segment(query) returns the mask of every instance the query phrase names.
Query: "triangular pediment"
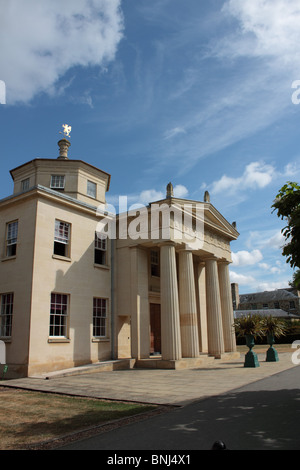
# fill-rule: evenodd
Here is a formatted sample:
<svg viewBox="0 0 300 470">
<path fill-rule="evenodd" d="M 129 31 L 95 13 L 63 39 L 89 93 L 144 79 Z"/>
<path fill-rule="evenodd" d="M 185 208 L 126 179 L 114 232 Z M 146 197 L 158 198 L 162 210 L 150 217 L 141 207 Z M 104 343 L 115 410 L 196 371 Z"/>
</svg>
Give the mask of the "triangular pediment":
<svg viewBox="0 0 300 470">
<path fill-rule="evenodd" d="M 236 229 L 235 224 L 232 224 L 226 220 L 222 214 L 209 202 L 203 202 L 192 200 L 175 198 L 173 197 L 164 200 L 158 201 L 151 204 L 166 204 L 180 207 L 182 211 L 192 212 L 195 217 L 203 217 L 204 221 L 204 230 L 208 230 L 213 231 L 217 233 L 221 236 L 225 237 L 230 240 L 235 240 L 238 238 L 239 234 Z"/>
</svg>

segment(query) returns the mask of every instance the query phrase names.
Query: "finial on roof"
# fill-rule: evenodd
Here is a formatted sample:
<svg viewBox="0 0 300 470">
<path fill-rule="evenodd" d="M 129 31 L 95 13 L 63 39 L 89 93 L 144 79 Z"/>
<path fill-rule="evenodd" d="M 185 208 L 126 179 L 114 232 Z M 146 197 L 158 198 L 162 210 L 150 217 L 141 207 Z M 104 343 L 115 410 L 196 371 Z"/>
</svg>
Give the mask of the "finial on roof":
<svg viewBox="0 0 300 470">
<path fill-rule="evenodd" d="M 204 202 L 208 202 L 209 204 L 210 200 L 210 195 L 208 191 L 205 191 L 204 196 Z"/>
<path fill-rule="evenodd" d="M 169 183 L 168 184 L 166 188 L 166 197 L 169 198 L 174 197 L 173 186 L 171 182 Z"/>
<path fill-rule="evenodd" d="M 58 159 L 63 160 L 61 159 L 68 160 L 68 150 L 71 144 L 66 138 L 62 139 L 58 142 L 59 149 L 60 148 L 59 152 L 59 156 Z"/>
<path fill-rule="evenodd" d="M 58 143 L 59 149 L 60 147 L 59 155 L 58 159 L 68 159 L 68 150 L 71 144 L 70 142 L 66 137 L 70 137 L 71 129 L 73 128 L 67 124 L 63 124 L 62 126 L 64 130 L 62 131 L 64 132 L 59 132 L 59 133 L 64 135 L 65 137 L 59 141 Z"/>
</svg>

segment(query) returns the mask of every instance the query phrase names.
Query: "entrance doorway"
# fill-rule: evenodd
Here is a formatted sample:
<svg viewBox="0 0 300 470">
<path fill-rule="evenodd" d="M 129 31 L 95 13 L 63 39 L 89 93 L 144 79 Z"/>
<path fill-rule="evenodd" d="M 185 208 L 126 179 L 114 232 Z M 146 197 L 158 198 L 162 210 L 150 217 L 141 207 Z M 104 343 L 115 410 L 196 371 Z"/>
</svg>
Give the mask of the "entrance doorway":
<svg viewBox="0 0 300 470">
<path fill-rule="evenodd" d="M 160 304 L 155 304 L 151 303 L 150 306 L 150 355 L 157 355 L 161 354 L 161 311 Z"/>
</svg>

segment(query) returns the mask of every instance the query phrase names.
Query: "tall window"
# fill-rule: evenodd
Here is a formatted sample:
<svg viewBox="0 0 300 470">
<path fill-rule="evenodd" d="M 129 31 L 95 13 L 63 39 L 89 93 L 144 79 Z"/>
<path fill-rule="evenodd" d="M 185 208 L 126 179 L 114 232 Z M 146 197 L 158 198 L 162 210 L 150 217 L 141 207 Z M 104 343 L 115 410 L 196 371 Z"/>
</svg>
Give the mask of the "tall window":
<svg viewBox="0 0 300 470">
<path fill-rule="evenodd" d="M 98 235 L 96 231 L 95 234 L 94 255 L 94 260 L 95 264 L 106 265 L 107 263 L 107 238 L 104 234 Z"/>
<path fill-rule="evenodd" d="M 30 178 L 27 178 L 21 181 L 21 190 L 24 191 L 28 190 L 29 188 L 29 186 Z"/>
<path fill-rule="evenodd" d="M 62 294 L 51 293 L 50 318 L 49 336 L 62 337 L 67 337 L 67 329 L 68 307 L 68 295 Z"/>
<path fill-rule="evenodd" d="M 15 256 L 16 254 L 17 243 L 18 231 L 18 221 L 14 221 L 7 224 L 6 237 L 6 256 L 8 257 Z"/>
<path fill-rule="evenodd" d="M 96 187 L 97 189 L 96 183 L 93 182 L 88 180 L 87 183 L 87 195 L 91 197 L 96 198 Z"/>
<path fill-rule="evenodd" d="M 13 304 L 13 293 L 9 293 L 7 294 L 2 294 L 1 296 L 1 300 L 0 323 L 0 337 L 11 337 L 12 331 L 12 326 Z"/>
<path fill-rule="evenodd" d="M 52 175 L 51 177 L 50 188 L 55 189 L 64 189 L 65 185 L 65 176 L 63 175 Z"/>
<path fill-rule="evenodd" d="M 57 220 L 55 220 L 55 224 L 54 247 L 54 254 L 62 256 L 69 257 L 70 255 L 70 224 L 68 223 Z"/>
<path fill-rule="evenodd" d="M 160 266 L 159 251 L 157 250 L 151 250 L 151 255 L 150 253 L 151 261 L 151 276 L 155 276 L 159 277 L 160 275 Z"/>
<path fill-rule="evenodd" d="M 93 336 L 96 337 L 106 337 L 107 335 L 107 300 L 102 298 L 94 298 L 93 301 Z"/>
</svg>

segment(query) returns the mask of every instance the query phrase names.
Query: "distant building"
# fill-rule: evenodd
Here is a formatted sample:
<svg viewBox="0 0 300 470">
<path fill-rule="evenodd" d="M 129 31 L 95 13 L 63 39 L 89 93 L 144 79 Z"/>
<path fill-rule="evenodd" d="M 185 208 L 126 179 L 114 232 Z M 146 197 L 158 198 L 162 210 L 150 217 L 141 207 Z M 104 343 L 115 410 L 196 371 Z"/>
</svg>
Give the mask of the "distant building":
<svg viewBox="0 0 300 470">
<path fill-rule="evenodd" d="M 250 311 L 254 312 L 258 311 L 269 312 L 268 315 L 279 316 L 280 311 L 283 312 L 281 316 L 296 315 L 300 315 L 300 292 L 292 288 L 279 289 L 271 291 L 268 291 L 239 295 L 239 291 L 238 284 L 234 283 L 231 285 L 233 308 L 236 313 L 240 311 Z"/>
</svg>

